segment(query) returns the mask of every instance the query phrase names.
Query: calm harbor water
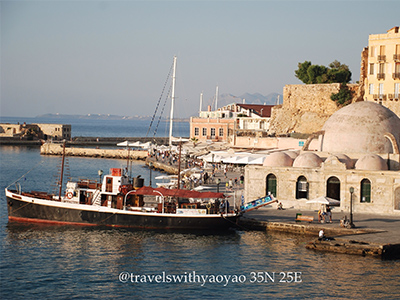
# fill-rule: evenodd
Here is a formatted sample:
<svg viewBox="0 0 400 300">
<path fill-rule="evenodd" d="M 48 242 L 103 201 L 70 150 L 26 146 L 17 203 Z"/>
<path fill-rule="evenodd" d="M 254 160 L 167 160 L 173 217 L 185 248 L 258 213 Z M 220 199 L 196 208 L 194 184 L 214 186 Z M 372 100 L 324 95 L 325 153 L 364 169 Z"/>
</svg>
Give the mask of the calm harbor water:
<svg viewBox="0 0 400 300">
<path fill-rule="evenodd" d="M 232 299 L 302 299 L 306 298 L 373 299 L 400 299 L 400 260 L 386 261 L 365 257 L 315 252 L 305 249 L 305 244 L 311 238 L 298 235 L 277 234 L 272 232 L 232 231 L 224 234 L 163 232 L 69 226 L 55 226 L 8 222 L 4 188 L 29 171 L 20 181 L 24 189 L 51 191 L 49 187 L 55 180 L 56 170 L 61 158 L 40 155 L 38 147 L 0 146 L 0 295 L 1 299 L 163 299 L 219 299 L 228 297 Z M 72 157 L 68 159 L 72 177 L 86 177 L 97 180 L 97 171 L 115 167 L 126 167 L 126 161 Z M 133 174 L 141 174 L 148 185 L 150 172 L 140 163 L 133 163 Z M 153 176 L 161 175 L 153 171 Z"/>
<path fill-rule="evenodd" d="M 54 118 L 36 117 L 32 118 L 20 117 L 0 117 L 0 123 L 10 123 L 15 124 L 19 122 L 21 124 L 25 122 L 28 124 L 31 123 L 46 123 L 71 124 L 72 137 L 82 136 L 99 137 L 145 137 L 149 129 L 148 137 L 153 137 L 151 136 L 163 137 L 169 135 L 169 122 L 161 121 L 158 123 L 157 117 L 153 122 L 149 131 L 151 121 L 147 120 L 127 119 L 122 119 L 118 120 L 108 119 L 103 120 L 101 119 L 88 119 L 68 118 L 67 116 L 58 118 Z M 173 122 L 173 135 L 176 137 L 189 137 L 189 122 Z"/>
</svg>

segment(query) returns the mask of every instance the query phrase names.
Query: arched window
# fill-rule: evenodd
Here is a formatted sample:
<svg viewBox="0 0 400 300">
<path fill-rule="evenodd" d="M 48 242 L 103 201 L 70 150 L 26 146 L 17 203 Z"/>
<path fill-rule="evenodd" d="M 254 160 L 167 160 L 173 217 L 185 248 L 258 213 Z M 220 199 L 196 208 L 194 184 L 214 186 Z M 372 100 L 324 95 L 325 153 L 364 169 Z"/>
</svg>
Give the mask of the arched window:
<svg viewBox="0 0 400 300">
<path fill-rule="evenodd" d="M 370 203 L 371 199 L 371 183 L 369 179 L 363 179 L 361 182 L 361 194 L 360 201 L 363 202 Z"/>
<path fill-rule="evenodd" d="M 273 174 L 269 174 L 266 179 L 266 194 L 267 196 L 270 192 L 275 198 L 277 195 L 277 180 L 275 175 Z"/>
<path fill-rule="evenodd" d="M 296 199 L 300 199 L 304 198 L 308 199 L 308 195 L 309 185 L 307 180 L 306 177 L 302 176 L 301 176 L 297 179 L 296 186 Z"/>
<path fill-rule="evenodd" d="M 326 192 L 326 196 L 333 199 L 340 200 L 340 181 L 337 177 L 333 176 L 327 180 Z"/>
</svg>

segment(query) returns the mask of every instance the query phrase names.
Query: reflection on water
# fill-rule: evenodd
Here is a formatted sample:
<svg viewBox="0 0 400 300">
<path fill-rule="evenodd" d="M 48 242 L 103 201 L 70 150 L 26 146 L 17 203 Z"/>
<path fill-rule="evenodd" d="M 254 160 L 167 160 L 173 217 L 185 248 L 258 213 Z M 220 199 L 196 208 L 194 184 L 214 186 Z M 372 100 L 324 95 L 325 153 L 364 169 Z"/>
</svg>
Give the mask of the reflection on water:
<svg viewBox="0 0 400 300">
<path fill-rule="evenodd" d="M 39 225 L 8 223 L 3 250 L 3 262 L 2 270 L 7 272 L 9 280 L 2 283 L 2 289 L 8 295 L 28 294 L 36 297 L 40 295 L 65 298 L 74 297 L 83 298 L 90 293 L 93 297 L 158 297 L 162 295 L 174 298 L 179 295 L 184 298 L 197 298 L 202 295 L 209 299 L 231 295 L 235 298 L 245 299 L 267 297 L 286 299 L 307 297 L 316 298 L 379 298 L 381 294 L 387 299 L 400 297 L 399 287 L 400 261 L 382 261 L 377 259 L 355 256 L 321 253 L 304 249 L 308 237 L 273 233 L 233 231 L 223 234 L 181 233 L 84 227 Z M 119 283 L 118 275 L 124 271 L 138 275 L 175 274 L 190 274 L 193 270 L 196 274 L 219 275 L 246 275 L 246 282 L 240 283 L 229 282 L 225 287 L 224 283 L 206 282 L 203 287 L 201 282 L 172 283 Z M 275 271 L 275 282 L 251 282 L 253 272 L 263 274 L 267 271 L 271 276 Z M 297 272 L 301 281 L 296 283 L 278 282 L 283 279 L 282 272 Z M 24 289 L 17 289 L 23 283 Z"/>
</svg>

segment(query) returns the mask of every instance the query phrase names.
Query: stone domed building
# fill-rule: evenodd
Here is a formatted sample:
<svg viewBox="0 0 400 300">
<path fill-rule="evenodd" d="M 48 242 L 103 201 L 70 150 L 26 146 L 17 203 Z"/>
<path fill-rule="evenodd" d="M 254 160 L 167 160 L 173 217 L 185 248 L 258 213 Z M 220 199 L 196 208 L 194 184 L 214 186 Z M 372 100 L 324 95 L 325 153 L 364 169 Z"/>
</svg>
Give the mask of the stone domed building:
<svg viewBox="0 0 400 300">
<path fill-rule="evenodd" d="M 334 113 L 326 122 L 323 127 L 324 134 L 322 144 L 322 151 L 328 152 L 347 153 L 394 153 L 396 145 L 399 145 L 400 140 L 400 121 L 399 117 L 386 107 L 370 101 L 363 101 L 354 103 L 343 108 Z"/>
<path fill-rule="evenodd" d="M 352 208 L 354 212 L 395 215 L 400 215 L 400 157 L 399 153 L 400 137 L 400 118 L 387 108 L 374 102 L 364 101 L 351 104 L 335 112 L 325 123 L 321 131 L 314 135 L 319 140 L 319 151 L 306 151 L 309 140 L 298 156 L 294 155 L 289 156 L 287 151 L 276 152 L 268 156 L 265 160 L 263 166 L 246 166 L 245 197 L 247 202 L 271 193 L 286 207 L 297 209 L 318 210 L 320 204 L 310 204 L 305 202 L 315 198 L 326 196 L 340 201 L 340 208 L 334 208 L 346 212 L 350 211 L 350 190 L 354 191 L 352 195 Z"/>
</svg>

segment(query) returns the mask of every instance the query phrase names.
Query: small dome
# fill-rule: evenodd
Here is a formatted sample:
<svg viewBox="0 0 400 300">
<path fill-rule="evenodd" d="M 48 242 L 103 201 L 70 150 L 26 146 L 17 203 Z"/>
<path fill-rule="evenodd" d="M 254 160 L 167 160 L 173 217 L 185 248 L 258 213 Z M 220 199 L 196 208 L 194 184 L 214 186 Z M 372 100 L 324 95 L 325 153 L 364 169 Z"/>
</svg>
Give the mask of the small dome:
<svg viewBox="0 0 400 300">
<path fill-rule="evenodd" d="M 318 168 L 320 167 L 322 163 L 322 159 L 316 154 L 311 152 L 306 152 L 301 154 L 294 160 L 293 167 L 312 168 Z"/>
<path fill-rule="evenodd" d="M 347 153 L 394 153 L 392 142 L 385 137 L 389 133 L 395 137 L 395 141 L 399 146 L 400 126 L 400 119 L 394 112 L 383 106 L 370 101 L 360 101 L 344 107 L 337 111 L 327 120 L 322 128 L 325 132 L 322 143 L 322 151 L 326 152 Z"/>
<path fill-rule="evenodd" d="M 328 162 L 333 159 L 336 158 L 342 163 L 344 163 L 346 165 L 346 169 L 352 169 L 354 168 L 354 164 L 353 160 L 346 155 L 344 154 L 333 154 L 327 158 L 325 162 Z"/>
<path fill-rule="evenodd" d="M 263 166 L 274 167 L 287 167 L 292 166 L 293 162 L 293 160 L 288 154 L 281 152 L 276 152 L 271 154 L 266 157 L 263 163 Z"/>
<path fill-rule="evenodd" d="M 288 155 L 294 160 L 299 154 L 299 152 L 297 151 L 285 151 L 282 153 L 284 153 Z"/>
<path fill-rule="evenodd" d="M 375 154 L 367 154 L 358 160 L 355 165 L 355 169 L 360 170 L 388 170 L 388 168 L 386 162 L 379 156 Z"/>
</svg>

